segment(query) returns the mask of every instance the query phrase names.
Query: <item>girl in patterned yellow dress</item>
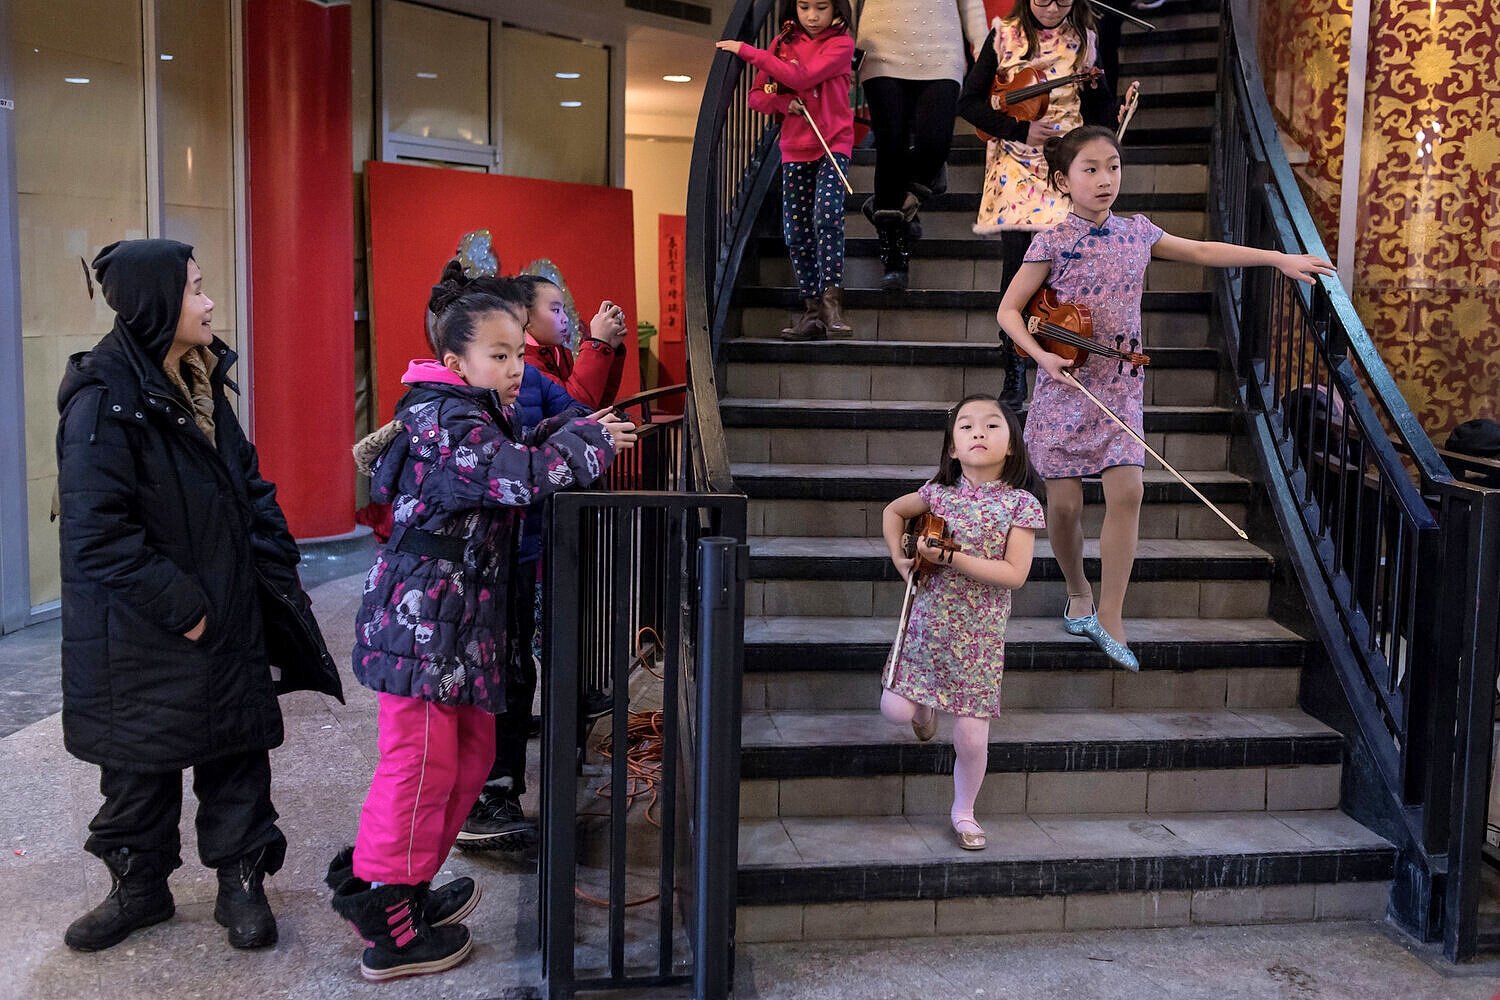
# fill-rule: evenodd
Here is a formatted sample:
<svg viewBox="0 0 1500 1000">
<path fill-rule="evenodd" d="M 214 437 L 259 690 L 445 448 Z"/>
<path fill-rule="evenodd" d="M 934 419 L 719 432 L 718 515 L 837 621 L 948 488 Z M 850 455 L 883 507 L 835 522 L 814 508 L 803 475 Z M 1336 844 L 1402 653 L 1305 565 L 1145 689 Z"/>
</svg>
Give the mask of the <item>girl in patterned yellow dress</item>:
<svg viewBox="0 0 1500 1000">
<path fill-rule="evenodd" d="M 1005 631 L 1011 607 L 1011 592 L 1024 584 L 1031 566 L 1035 530 L 1045 527 L 1038 499 L 1020 487 L 1029 469 L 1019 419 L 993 397 L 973 394 L 950 410 L 937 474 L 917 492 L 900 497 L 885 508 L 882 529 L 894 564 L 904 578 L 913 571 L 916 560 L 904 557 L 902 537 L 906 520 L 930 512 L 944 518 L 961 551 L 946 554 L 923 540 L 915 558 L 928 563 L 912 604 L 906 638 L 882 695 L 881 712 L 887 720 L 900 725 L 910 724 L 922 742 L 934 737 L 939 709 L 953 715 L 955 756 L 952 825 L 962 848 L 977 850 L 985 846 L 985 833 L 974 818 L 974 805 L 987 768 L 989 720 L 999 714 Z"/>
</svg>

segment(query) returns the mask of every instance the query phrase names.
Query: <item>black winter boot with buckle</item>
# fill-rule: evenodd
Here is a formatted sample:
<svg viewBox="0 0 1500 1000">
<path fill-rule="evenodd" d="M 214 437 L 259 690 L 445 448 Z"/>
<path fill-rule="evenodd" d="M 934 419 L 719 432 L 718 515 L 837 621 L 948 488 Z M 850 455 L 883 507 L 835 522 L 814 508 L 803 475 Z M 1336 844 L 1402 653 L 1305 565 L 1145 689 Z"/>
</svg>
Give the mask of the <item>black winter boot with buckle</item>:
<svg viewBox="0 0 1500 1000">
<path fill-rule="evenodd" d="M 376 887 L 351 875 L 336 888 L 331 904 L 335 912 L 352 924 L 367 946 L 362 956 L 360 971 L 365 980 L 380 981 L 446 971 L 462 963 L 473 949 L 469 929 L 457 923 L 436 927 L 428 923 L 424 915 L 427 892 L 424 885 L 387 884 Z"/>
<path fill-rule="evenodd" d="M 492 782 L 483 790 L 462 827 L 455 845 L 465 849 L 516 851 L 524 850 L 536 841 L 536 825 L 525 816 L 518 797 L 508 786 L 509 778 Z"/>
<path fill-rule="evenodd" d="M 804 314 L 781 332 L 781 339 L 788 341 L 812 341 L 825 339 L 826 331 L 821 315 L 822 299 L 817 297 L 804 298 Z"/>
<path fill-rule="evenodd" d="M 272 848 L 263 848 L 241 858 L 236 862 L 217 869 L 218 891 L 214 912 L 215 921 L 227 929 L 228 943 L 237 950 L 270 947 L 278 941 L 278 928 L 264 890 L 264 878 L 279 867 L 284 848 L 273 853 Z"/>
<path fill-rule="evenodd" d="M 1027 361 L 1008 339 L 1002 337 L 1002 351 L 1008 358 L 999 399 L 1001 403 L 1018 413 L 1025 407 L 1028 393 L 1026 375 Z"/>
<path fill-rule="evenodd" d="M 105 853 L 101 858 L 111 874 L 112 888 L 106 899 L 86 914 L 71 923 L 65 934 L 65 943 L 71 948 L 82 951 L 96 951 L 109 948 L 122 941 L 135 930 L 162 922 L 174 916 L 175 906 L 167 882 L 167 870 L 150 856 L 132 853 L 128 847 Z"/>
<path fill-rule="evenodd" d="M 463 920 L 476 909 L 482 895 L 478 885 L 473 879 L 465 875 L 434 889 L 428 887 L 422 912 L 425 920 L 434 927 L 446 926 Z M 353 846 L 346 846 L 331 862 L 325 880 L 330 889 L 336 890 L 345 882 L 353 877 Z"/>
<path fill-rule="evenodd" d="M 885 272 L 881 280 L 881 289 L 889 291 L 903 291 L 909 286 L 909 235 L 908 224 L 900 210 L 878 210 L 874 214 L 879 240 L 880 259 Z"/>
</svg>

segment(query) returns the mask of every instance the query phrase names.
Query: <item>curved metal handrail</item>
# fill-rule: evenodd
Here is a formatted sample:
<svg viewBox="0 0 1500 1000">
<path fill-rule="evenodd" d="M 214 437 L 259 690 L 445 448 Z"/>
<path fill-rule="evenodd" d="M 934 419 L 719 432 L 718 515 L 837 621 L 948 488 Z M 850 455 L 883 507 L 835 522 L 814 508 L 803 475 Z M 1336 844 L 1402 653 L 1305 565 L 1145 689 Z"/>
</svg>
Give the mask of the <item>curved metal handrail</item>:
<svg viewBox="0 0 1500 1000">
<path fill-rule="evenodd" d="M 1215 310 L 1229 345 L 1249 430 L 1284 546 L 1358 734 L 1354 745 L 1364 778 L 1349 807 L 1398 845 L 1392 915 L 1424 940 L 1442 938 L 1449 958 L 1469 958 L 1476 948 L 1479 886 L 1500 632 L 1492 606 L 1500 597 L 1500 492 L 1456 480 L 1393 380 L 1341 283 L 1325 276 L 1308 288 L 1267 269 L 1221 272 L 1215 280 Z M 1278 137 L 1256 56 L 1248 0 L 1225 0 L 1209 208 L 1215 233 L 1230 242 L 1328 256 Z"/>
<path fill-rule="evenodd" d="M 695 488 L 710 492 L 734 492 L 726 439 L 719 414 L 715 357 L 742 257 L 762 201 L 780 162 L 773 154 L 779 128 L 767 118 L 748 109 L 746 99 L 753 75 L 742 61 L 723 51 L 717 52 L 708 77 L 696 129 L 687 200 L 686 240 L 688 416 L 692 429 L 690 451 Z M 775 0 L 738 0 L 721 35 L 765 47 L 776 33 Z"/>
</svg>

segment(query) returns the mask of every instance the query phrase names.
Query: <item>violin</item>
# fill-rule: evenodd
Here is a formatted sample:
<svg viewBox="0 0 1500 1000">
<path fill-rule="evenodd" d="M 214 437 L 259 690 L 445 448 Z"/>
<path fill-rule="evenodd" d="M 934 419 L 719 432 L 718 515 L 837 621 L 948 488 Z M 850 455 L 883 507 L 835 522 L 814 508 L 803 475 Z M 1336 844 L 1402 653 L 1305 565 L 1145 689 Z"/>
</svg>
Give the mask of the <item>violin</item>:
<svg viewBox="0 0 1500 1000">
<path fill-rule="evenodd" d="M 1090 67 L 1084 71 L 1048 80 L 1042 69 L 1030 66 L 1024 66 L 1016 70 L 1007 82 L 1002 83 L 997 76 L 991 87 L 991 98 L 995 109 L 1021 122 L 1037 121 L 1045 115 L 1050 106 L 1050 92 L 1060 87 L 1076 83 L 1096 87 L 1103 78 L 1102 70 L 1097 67 Z M 977 130 L 978 137 L 986 142 L 996 138 L 981 130 Z"/>
<path fill-rule="evenodd" d="M 896 635 L 882 673 L 882 685 L 888 689 L 893 686 L 907 635 L 914 594 L 922 578 L 935 568 L 928 558 L 944 563 L 951 563 L 953 554 L 961 550 L 961 546 L 953 539 L 951 530 L 942 516 L 929 512 L 907 520 L 901 547 L 905 556 L 916 560 L 908 577 Z M 918 546 L 924 538 L 940 551 L 934 553 L 929 549 L 922 558 L 917 558 Z"/>
<path fill-rule="evenodd" d="M 1141 368 L 1150 365 L 1150 357 L 1142 352 L 1124 348 L 1125 337 L 1116 336 L 1117 347 L 1113 348 L 1094 340 L 1091 311 L 1086 305 L 1061 302 L 1054 288 L 1043 285 L 1032 298 L 1025 309 L 1029 330 L 1041 348 L 1070 362 L 1068 368 L 1080 368 L 1092 353 L 1118 360 L 1120 373 L 1130 364 L 1132 376 L 1139 376 Z"/>
<path fill-rule="evenodd" d="M 903 551 L 907 558 L 917 559 L 913 576 L 931 572 L 932 567 L 928 559 L 941 563 L 951 563 L 953 554 L 962 550 L 961 546 L 953 539 L 951 530 L 941 516 L 928 512 L 908 520 L 903 538 Z M 923 558 L 918 559 L 918 547 L 923 539 L 939 551 L 927 550 Z"/>
</svg>

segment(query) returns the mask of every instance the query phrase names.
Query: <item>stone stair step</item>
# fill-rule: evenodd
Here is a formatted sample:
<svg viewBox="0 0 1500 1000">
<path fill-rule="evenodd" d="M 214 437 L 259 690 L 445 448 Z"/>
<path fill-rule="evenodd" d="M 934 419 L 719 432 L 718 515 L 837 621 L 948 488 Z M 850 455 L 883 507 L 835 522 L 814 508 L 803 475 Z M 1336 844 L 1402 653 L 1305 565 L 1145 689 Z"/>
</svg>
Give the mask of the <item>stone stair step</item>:
<svg viewBox="0 0 1500 1000">
<path fill-rule="evenodd" d="M 1051 774 L 1065 772 L 1114 773 L 1119 784 L 1112 789 L 1101 784 L 1092 802 L 1071 801 L 1065 796 L 1049 797 L 1048 781 L 1039 781 L 1017 810 L 1033 814 L 1063 812 L 1180 812 L 1267 808 L 1265 779 L 1242 783 L 1230 776 L 1216 782 L 1198 781 L 1198 800 L 1182 798 L 1182 782 L 1159 782 L 1152 798 L 1143 774 L 1154 771 L 1232 770 L 1300 765 L 1340 765 L 1343 751 L 1342 735 L 1297 709 L 1277 709 L 1182 712 L 1008 709 L 990 724 L 989 773 Z M 862 711 L 799 711 L 745 712 L 742 724 L 742 779 L 832 779 L 881 775 L 952 775 L 951 719 L 941 715 L 938 736 L 928 743 L 917 743 L 910 726 L 892 726 L 873 706 Z M 1275 803 L 1300 802 L 1293 790 L 1277 789 Z M 1138 773 L 1142 780 L 1124 779 L 1119 773 Z M 1284 803 L 1271 808 L 1306 808 Z M 831 803 L 826 814 L 838 814 Z"/>
<path fill-rule="evenodd" d="M 1203 192 L 1133 192 L 1121 195 L 1113 207 L 1114 211 L 1124 214 L 1170 212 L 1201 212 L 1207 209 L 1207 195 Z M 959 212 L 971 215 L 977 213 L 982 197 L 980 192 L 954 190 L 950 184 L 950 190 L 928 200 L 923 206 L 921 215 L 924 220 L 929 214 L 939 212 Z M 866 200 L 873 196 L 871 190 L 857 188 L 855 192 L 845 196 L 846 210 L 851 213 L 859 212 Z M 925 249 L 928 245 L 926 236 L 913 245 L 915 249 Z M 999 240 L 991 240 L 988 245 L 998 246 Z M 870 240 L 871 244 L 878 246 L 878 241 Z M 965 242 L 976 243 L 972 238 Z M 846 245 L 846 256 L 850 252 Z"/>
<path fill-rule="evenodd" d="M 860 537 L 751 536 L 749 574 L 752 580 L 899 580 L 882 538 Z M 1147 539 L 1140 541 L 1131 578 L 1133 582 L 1182 579 L 1215 580 L 1271 579 L 1274 571 L 1273 556 L 1252 543 L 1238 540 Z M 1037 539 L 1028 584 L 1063 579 L 1049 540 L 1041 533 Z M 1096 538 L 1086 538 L 1084 545 L 1085 569 L 1095 579 L 1099 571 L 1099 544 Z"/>
<path fill-rule="evenodd" d="M 1390 880 L 1395 852 L 1388 842 L 1339 811 L 1319 810 L 1282 812 L 1247 811 L 1210 814 L 1112 814 L 1073 816 L 1008 816 L 984 820 L 991 847 L 981 852 L 962 851 L 956 844 L 946 815 L 832 818 L 812 817 L 742 821 L 738 886 L 740 904 L 820 904 L 840 902 L 960 900 L 968 897 L 1067 896 L 1083 893 L 1150 893 Z"/>
<path fill-rule="evenodd" d="M 1207 14 L 1178 15 L 1176 20 L 1164 23 L 1164 19 L 1151 16 L 1146 18 L 1156 26 L 1154 31 L 1149 31 L 1130 24 L 1121 34 L 1120 45 L 1122 52 L 1133 53 L 1143 49 L 1154 55 L 1160 50 L 1192 43 L 1217 43 L 1220 33 L 1217 15 Z"/>
<path fill-rule="evenodd" d="M 921 214 L 923 238 L 951 239 L 980 238 L 972 231 L 978 206 L 973 210 L 924 210 Z M 1171 234 L 1191 238 L 1202 238 L 1206 231 L 1207 220 L 1206 211 L 1154 211 L 1150 213 L 1152 221 Z M 873 226 L 856 206 L 846 210 L 845 222 L 846 233 L 856 236 L 874 232 Z M 912 246 L 913 259 L 921 257 L 922 239 Z"/>
<path fill-rule="evenodd" d="M 1215 3 L 1200 5 L 1202 9 L 1186 10 L 1189 5 L 1179 1 L 1165 8 L 1151 12 L 1146 17 L 1156 30 L 1149 30 L 1127 22 L 1123 27 L 1121 42 L 1122 46 L 1150 45 L 1153 40 L 1168 31 L 1209 28 L 1214 30 L 1216 38 L 1221 16 Z"/>
<path fill-rule="evenodd" d="M 1209 155 L 1209 131 L 1202 129 L 1190 129 L 1181 134 L 1175 132 L 1166 134 L 1156 131 L 1136 131 L 1133 127 L 1126 135 L 1125 146 L 1128 153 L 1125 159 L 1128 165 L 1157 164 L 1207 164 Z M 985 148 L 974 140 L 973 144 L 956 140 L 948 159 L 949 166 L 983 164 L 985 159 Z M 874 150 L 871 146 L 854 149 L 852 160 L 855 165 L 872 165 L 874 161 Z M 1210 92 L 1216 78 L 1212 73 L 1208 74 Z M 1147 81 L 1143 81 L 1143 93 L 1146 89 Z"/>
<path fill-rule="evenodd" d="M 843 301 L 848 308 L 859 310 L 988 310 L 992 325 L 994 311 L 998 305 L 998 292 L 988 289 L 980 290 L 913 288 L 904 291 L 888 291 L 873 289 L 848 290 Z M 1142 297 L 1142 312 L 1206 312 L 1211 304 L 1210 293 L 1198 291 L 1146 291 Z M 746 285 L 736 291 L 736 304 L 747 307 L 778 307 L 801 310 L 802 304 L 796 288 Z"/>
<path fill-rule="evenodd" d="M 744 607 L 746 616 L 810 615 L 814 616 L 887 618 L 899 616 L 905 585 L 895 580 L 770 579 L 747 582 Z M 1134 581 L 1125 595 L 1125 618 L 1255 618 L 1267 615 L 1270 592 L 1270 579 L 1173 579 Z M 1036 580 L 1013 594 L 1012 614 L 1036 618 L 1059 613 L 1066 599 L 1067 585 L 1061 580 Z"/>
<path fill-rule="evenodd" d="M 846 308 L 845 315 L 854 328 L 852 336 L 838 343 L 862 341 L 930 341 L 995 343 L 999 329 L 995 313 L 1001 296 L 998 291 L 989 290 L 981 292 L 969 291 L 963 293 L 989 299 L 981 308 L 904 308 L 898 304 L 876 308 Z M 1210 343 L 1210 328 L 1207 310 L 1181 308 L 1190 304 L 1179 297 L 1202 294 L 1187 292 L 1146 292 L 1142 317 L 1143 335 L 1147 348 L 1205 346 Z M 803 306 L 799 300 L 794 306 L 747 306 L 731 312 L 725 338 L 775 338 L 802 312 Z M 782 301 L 793 301 L 797 294 L 794 289 L 779 289 Z M 850 296 L 897 294 L 853 289 Z M 913 274 L 923 274 L 928 264 L 919 260 L 913 262 Z M 1156 295 L 1172 296 L 1158 301 Z"/>
<path fill-rule="evenodd" d="M 846 340 L 791 342 L 768 338 L 738 338 L 724 343 L 721 349 L 721 359 L 731 364 L 822 365 L 917 366 L 998 366 L 1001 362 L 1000 346 L 996 343 L 912 341 L 850 341 Z M 1165 347 L 1153 349 L 1151 367 L 1166 370 L 1217 370 L 1220 364 L 1219 350 L 1209 347 Z"/>
<path fill-rule="evenodd" d="M 1259 707 L 1287 707 L 1262 700 L 1254 685 L 1276 683 L 1263 670 L 1300 668 L 1307 660 L 1311 641 L 1267 618 L 1211 619 L 1143 618 L 1129 620 L 1132 649 L 1140 659 L 1142 674 L 1113 670 L 1119 680 L 1130 681 L 1154 672 L 1253 671 L 1257 676 L 1236 681 L 1226 695 L 1211 695 L 1209 702 L 1227 697 L 1236 705 Z M 895 616 L 864 618 L 797 616 L 747 617 L 745 624 L 746 674 L 866 673 L 877 679 L 898 625 Z M 1062 632 L 1057 611 L 1042 617 L 1011 616 L 1006 633 L 1007 684 L 1014 680 L 1017 671 L 1053 676 L 1059 673 L 1097 670 L 1108 663 L 1089 640 Z M 1204 681 L 1206 692 L 1213 680 Z"/>
<path fill-rule="evenodd" d="M 901 493 L 914 491 L 933 475 L 934 465 L 874 464 L 855 466 L 820 463 L 769 463 L 735 462 L 731 470 L 737 487 L 754 499 L 877 500 L 882 506 Z M 1182 470 L 1197 489 L 1215 503 L 1245 504 L 1252 496 L 1252 485 L 1242 476 L 1223 470 Z M 1144 504 L 1180 503 L 1192 498 L 1192 494 L 1166 471 L 1147 469 L 1144 474 Z M 1103 503 L 1102 485 L 1097 478 L 1084 478 L 1084 495 L 1086 504 Z"/>
</svg>

